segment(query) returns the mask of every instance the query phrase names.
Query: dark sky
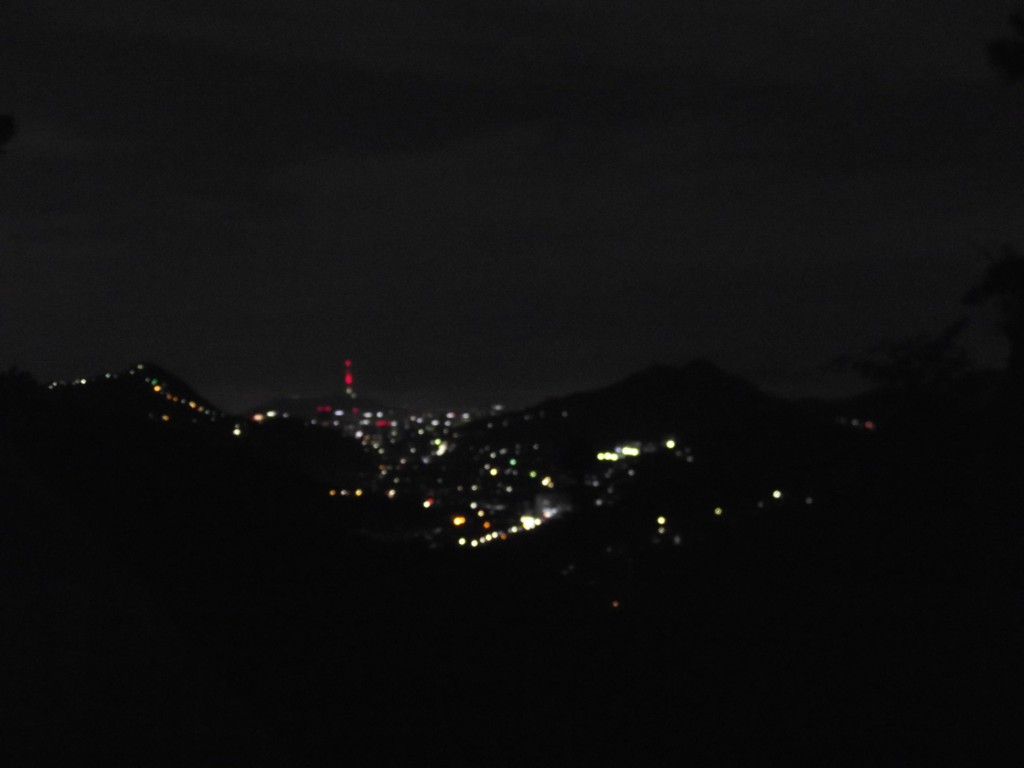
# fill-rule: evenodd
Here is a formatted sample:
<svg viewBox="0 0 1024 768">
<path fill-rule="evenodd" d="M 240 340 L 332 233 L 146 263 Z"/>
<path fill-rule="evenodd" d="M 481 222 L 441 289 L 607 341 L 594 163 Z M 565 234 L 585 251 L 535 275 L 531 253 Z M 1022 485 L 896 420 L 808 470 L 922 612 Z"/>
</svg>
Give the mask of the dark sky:
<svg viewBox="0 0 1024 768">
<path fill-rule="evenodd" d="M 985 41 L 1007 32 L 1011 0 L 863 0 L 855 4 L 812 0 L 515 0 L 509 2 L 378 0 L 356 9 L 335 0 L 192 0 L 181 2 L 8 0 L 0 33 L 0 112 L 14 112 L 21 130 L 0 160 L 0 366 L 18 365 L 45 379 L 87 375 L 148 358 L 171 368 L 225 407 L 243 407 L 271 394 L 313 394 L 339 388 L 342 359 L 355 358 L 359 389 L 417 406 L 518 402 L 610 382 L 648 364 L 708 357 L 776 392 L 805 393 L 848 386 L 817 373 L 823 361 L 885 341 L 937 330 L 960 313 L 959 298 L 985 268 L 978 248 L 1024 238 L 1024 88 L 1005 85 L 985 61 Z M 983 328 L 974 334 L 986 360 L 999 350 Z"/>
</svg>

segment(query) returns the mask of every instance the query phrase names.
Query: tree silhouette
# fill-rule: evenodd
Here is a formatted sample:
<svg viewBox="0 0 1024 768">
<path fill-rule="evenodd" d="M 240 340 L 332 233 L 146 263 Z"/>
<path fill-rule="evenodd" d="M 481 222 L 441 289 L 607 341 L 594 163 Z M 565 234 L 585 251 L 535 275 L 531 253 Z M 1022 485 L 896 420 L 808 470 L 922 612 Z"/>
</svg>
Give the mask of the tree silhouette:
<svg viewBox="0 0 1024 768">
<path fill-rule="evenodd" d="M 1024 383 L 1024 259 L 1010 246 L 1006 245 L 999 256 L 991 261 L 982 282 L 963 297 L 966 304 L 981 304 L 993 301 L 998 303 L 1001 316 L 1000 326 L 1009 343 L 1009 355 L 1007 365 L 1007 379 L 1010 386 Z"/>
<path fill-rule="evenodd" d="M 1017 12 L 1010 17 L 1010 24 L 1014 29 L 1015 37 L 997 39 L 990 42 L 988 48 L 989 55 L 993 64 L 999 69 L 1011 80 L 1018 80 L 1024 78 L 1024 12 Z"/>
</svg>

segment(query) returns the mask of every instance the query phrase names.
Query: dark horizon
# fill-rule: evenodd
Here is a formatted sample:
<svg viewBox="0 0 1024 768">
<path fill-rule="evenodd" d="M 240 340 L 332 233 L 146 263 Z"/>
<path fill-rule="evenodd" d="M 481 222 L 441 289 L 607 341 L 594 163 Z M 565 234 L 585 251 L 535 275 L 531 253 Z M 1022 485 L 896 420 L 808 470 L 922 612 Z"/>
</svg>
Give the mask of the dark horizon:
<svg viewBox="0 0 1024 768">
<path fill-rule="evenodd" d="M 839 401 L 878 390 L 883 384 L 853 370 L 822 372 L 821 378 L 830 378 L 839 383 L 831 389 L 816 388 L 812 390 L 800 389 L 787 390 L 763 385 L 736 372 L 720 366 L 714 361 L 701 358 L 678 364 L 655 363 L 603 381 L 562 391 L 538 393 L 514 399 L 483 399 L 457 401 L 442 394 L 433 399 L 403 399 L 399 396 L 390 398 L 387 392 L 371 388 L 357 388 L 357 395 L 388 407 L 406 408 L 413 412 L 482 412 L 497 406 L 509 411 L 518 411 L 541 405 L 548 401 L 605 389 L 633 377 L 662 368 L 684 368 L 691 364 L 708 363 L 730 377 L 739 377 L 767 395 L 793 401 L 804 400 Z M 228 414 L 244 414 L 279 399 L 334 399 L 340 403 L 346 397 L 343 384 L 319 390 L 282 392 L 254 389 L 266 393 L 248 397 L 237 402 L 220 397 L 216 387 L 212 390 L 197 385 L 186 377 L 180 377 L 212 404 Z M 6 367 L 24 372 L 43 384 L 54 382 L 68 383 L 81 379 L 97 379 L 108 373 L 122 373 L 132 369 L 139 363 L 134 363 L 101 371 L 82 372 L 60 379 L 39 377 L 35 372 L 16 365 Z M 992 367 L 971 366 L 972 370 L 997 374 L 1002 370 L 1001 364 Z M 155 365 L 175 376 L 181 375 L 154 360 L 146 359 L 149 366 Z M 245 390 L 244 386 L 234 385 L 223 391 L 237 393 Z"/>
</svg>

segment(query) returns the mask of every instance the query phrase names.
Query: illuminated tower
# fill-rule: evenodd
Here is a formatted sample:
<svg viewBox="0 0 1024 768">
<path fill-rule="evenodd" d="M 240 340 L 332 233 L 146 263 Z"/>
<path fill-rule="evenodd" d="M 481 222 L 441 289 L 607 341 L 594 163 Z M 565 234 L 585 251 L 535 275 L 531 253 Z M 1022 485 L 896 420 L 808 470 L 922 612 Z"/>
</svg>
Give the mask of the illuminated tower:
<svg viewBox="0 0 1024 768">
<path fill-rule="evenodd" d="M 347 396 L 352 399 L 355 399 L 354 384 L 354 379 L 352 369 L 352 359 L 345 359 L 345 374 L 344 378 L 346 390 L 345 391 Z"/>
</svg>

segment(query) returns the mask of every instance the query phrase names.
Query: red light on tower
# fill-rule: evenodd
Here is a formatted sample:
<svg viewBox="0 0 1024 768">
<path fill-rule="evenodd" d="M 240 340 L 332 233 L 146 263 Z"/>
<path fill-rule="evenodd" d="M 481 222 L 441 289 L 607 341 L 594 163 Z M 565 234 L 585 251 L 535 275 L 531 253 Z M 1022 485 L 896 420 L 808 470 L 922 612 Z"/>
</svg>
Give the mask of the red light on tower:
<svg viewBox="0 0 1024 768">
<path fill-rule="evenodd" d="M 346 394 L 353 399 L 355 397 L 354 388 L 354 378 L 352 370 L 352 361 L 349 359 L 345 359 L 345 369 L 344 380 L 346 388 Z"/>
</svg>

